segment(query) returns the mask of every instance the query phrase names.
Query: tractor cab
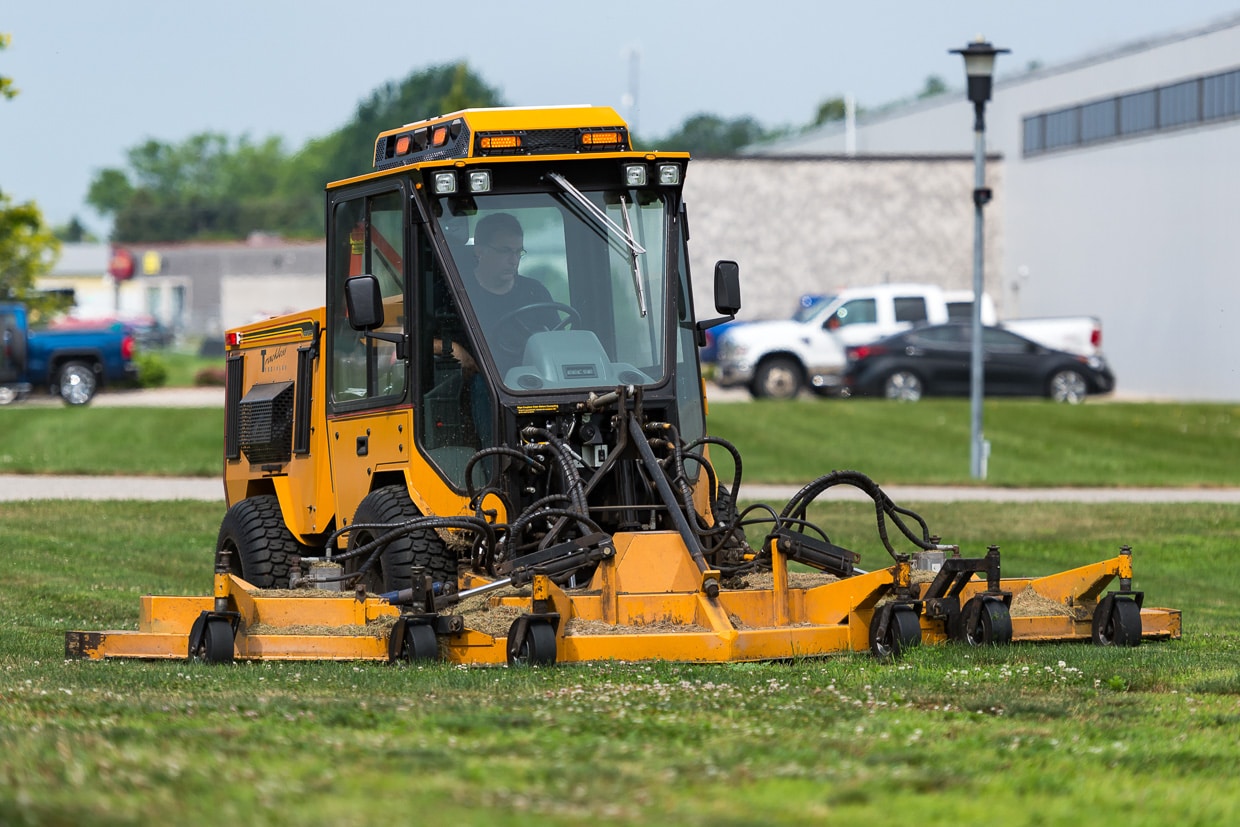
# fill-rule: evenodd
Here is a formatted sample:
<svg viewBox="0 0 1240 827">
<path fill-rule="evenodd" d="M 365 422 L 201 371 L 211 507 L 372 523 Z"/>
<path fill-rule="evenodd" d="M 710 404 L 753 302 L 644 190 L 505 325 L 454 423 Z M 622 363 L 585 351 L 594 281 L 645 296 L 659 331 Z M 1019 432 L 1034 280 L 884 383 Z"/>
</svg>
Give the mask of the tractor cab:
<svg viewBox="0 0 1240 827">
<path fill-rule="evenodd" d="M 587 480 L 624 460 L 613 455 L 630 437 L 617 430 L 616 410 L 641 408 L 643 420 L 669 424 L 687 444 L 705 437 L 698 345 L 704 325 L 694 323 L 682 191 L 687 154 L 632 152 L 624 123 L 609 109 L 577 107 L 537 112 L 551 121 L 539 129 L 528 110 L 475 110 L 381 134 L 376 149 L 377 166 L 390 174 L 346 183 L 329 191 L 328 387 L 329 415 L 409 405 L 418 452 L 450 488 L 471 493 L 496 486 L 518 510 L 530 487 L 487 450 L 515 450 L 528 443 L 555 441 Z M 719 312 L 733 315 L 739 307 L 736 265 L 722 262 L 716 274 Z M 643 498 L 613 490 L 623 474 L 598 487 L 628 506 Z"/>
</svg>

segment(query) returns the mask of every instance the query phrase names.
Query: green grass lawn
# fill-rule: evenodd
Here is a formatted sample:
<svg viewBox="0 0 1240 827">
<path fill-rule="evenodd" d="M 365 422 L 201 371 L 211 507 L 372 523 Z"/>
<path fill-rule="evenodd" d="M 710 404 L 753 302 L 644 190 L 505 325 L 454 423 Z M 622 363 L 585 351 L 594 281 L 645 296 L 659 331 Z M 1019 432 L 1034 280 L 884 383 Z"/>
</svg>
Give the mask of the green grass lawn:
<svg viewBox="0 0 1240 827">
<path fill-rule="evenodd" d="M 0 824 L 354 824 L 434 822 L 479 825 L 785 825 L 824 824 L 1224 825 L 1240 820 L 1240 785 L 1234 774 L 1240 728 L 1240 571 L 1233 562 L 1240 535 L 1240 507 L 1219 505 L 910 504 L 948 541 L 972 550 L 999 543 L 1007 574 L 1039 574 L 1112 556 L 1121 543 L 1134 545 L 1137 583 L 1150 604 L 1184 609 L 1184 639 L 1124 650 L 1075 645 L 1021 645 L 992 650 L 922 646 L 895 664 L 877 664 L 866 653 L 784 663 L 719 665 L 608 663 L 521 670 L 340 663 L 204 664 L 64 661 L 63 640 L 67 629 L 134 628 L 140 593 L 207 594 L 220 506 L 197 503 L 0 502 Z M 873 509 L 857 502 L 815 506 L 810 516 L 875 567 L 886 557 L 874 537 Z"/>
<path fill-rule="evenodd" d="M 1034 400 L 989 400 L 985 407 L 986 435 L 992 445 L 988 483 L 1003 486 L 1240 486 L 1240 406 L 1228 404 L 1162 404 L 1116 403 L 1069 406 Z M 882 484 L 970 484 L 968 400 L 926 400 L 911 406 L 876 400 L 803 400 L 799 401 L 711 404 L 708 431 L 735 443 L 742 453 L 745 482 L 802 484 L 834 469 L 858 469 Z M 0 409 L 0 473 L 156 474 L 214 476 L 220 474 L 223 417 L 220 409 L 33 408 L 18 406 Z M 725 451 L 712 453 L 725 479 L 732 475 Z"/>
</svg>

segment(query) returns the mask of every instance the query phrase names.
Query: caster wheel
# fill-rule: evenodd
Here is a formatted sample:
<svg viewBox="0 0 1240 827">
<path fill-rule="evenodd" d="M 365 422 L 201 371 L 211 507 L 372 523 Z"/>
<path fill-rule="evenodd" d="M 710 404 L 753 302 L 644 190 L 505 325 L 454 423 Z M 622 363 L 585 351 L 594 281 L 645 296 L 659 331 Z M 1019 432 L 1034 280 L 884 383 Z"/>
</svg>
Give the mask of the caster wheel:
<svg viewBox="0 0 1240 827">
<path fill-rule="evenodd" d="M 232 663 L 234 659 L 234 640 L 232 624 L 226 618 L 202 616 L 196 621 L 190 634 L 191 646 L 189 658 L 209 663 Z M 191 642 L 195 640 L 199 641 L 196 647 Z"/>
<path fill-rule="evenodd" d="M 509 655 L 509 665 L 520 666 L 554 665 L 556 661 L 556 637 L 554 627 L 546 622 L 534 622 L 528 624 L 524 635 L 514 654 Z M 518 625 L 515 621 L 509 633 L 511 635 Z"/>
<path fill-rule="evenodd" d="M 411 662 L 437 660 L 439 655 L 438 639 L 432 627 L 428 624 L 411 624 L 406 627 L 405 640 L 401 653 L 403 659 Z"/>
<path fill-rule="evenodd" d="M 979 597 L 974 597 L 967 603 L 962 611 L 960 634 L 960 640 L 971 646 L 991 646 L 1006 645 L 1011 642 L 1013 633 L 1010 612 L 1007 606 L 1001 601 Z"/>
<path fill-rule="evenodd" d="M 875 658 L 884 660 L 897 659 L 908 648 L 921 644 L 921 629 L 917 613 L 910 608 L 890 605 L 877 609 L 871 621 L 869 636 L 871 652 Z M 887 617 L 886 632 L 880 636 L 879 631 L 884 613 Z"/>
<path fill-rule="evenodd" d="M 1092 639 L 1095 645 L 1106 646 L 1136 647 L 1140 645 L 1142 630 L 1140 607 L 1135 600 L 1128 598 L 1117 598 L 1113 595 L 1108 595 L 1100 601 L 1094 615 L 1092 625 Z"/>
</svg>

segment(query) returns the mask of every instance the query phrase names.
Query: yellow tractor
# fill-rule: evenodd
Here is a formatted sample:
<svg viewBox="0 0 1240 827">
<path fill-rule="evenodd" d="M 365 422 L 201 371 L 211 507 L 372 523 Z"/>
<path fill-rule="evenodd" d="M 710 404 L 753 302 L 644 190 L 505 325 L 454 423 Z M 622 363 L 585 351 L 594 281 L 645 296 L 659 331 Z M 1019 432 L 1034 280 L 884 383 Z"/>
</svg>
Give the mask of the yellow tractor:
<svg viewBox="0 0 1240 827">
<path fill-rule="evenodd" d="M 68 632 L 69 657 L 441 660 L 467 664 L 550 663 L 605 659 L 711 661 L 781 659 L 857 650 L 888 658 L 921 641 L 996 645 L 1015 640 L 1089 640 L 1109 646 L 1180 636 L 1180 612 L 1147 607 L 1132 586 L 1131 553 L 1037 580 L 1002 578 L 997 548 L 971 558 L 938 539 L 919 516 L 895 503 L 860 472 L 832 472 L 804 486 L 786 506 L 738 509 L 741 459 L 730 442 L 707 434 L 698 350 L 709 327 L 732 318 L 741 305 L 737 264 L 721 260 L 713 270 L 716 318 L 698 320 L 693 308 L 683 187 L 688 154 L 634 151 L 625 122 L 609 107 L 465 110 L 385 131 L 376 140 L 372 171 L 326 187 L 326 306 L 228 331 L 223 473 L 229 507 L 219 531 L 212 596 L 144 597 L 138 631 Z M 837 484 L 858 487 L 873 499 L 883 558 L 870 570 L 806 518 L 812 501 Z M 720 480 L 711 453 L 735 470 Z"/>
</svg>

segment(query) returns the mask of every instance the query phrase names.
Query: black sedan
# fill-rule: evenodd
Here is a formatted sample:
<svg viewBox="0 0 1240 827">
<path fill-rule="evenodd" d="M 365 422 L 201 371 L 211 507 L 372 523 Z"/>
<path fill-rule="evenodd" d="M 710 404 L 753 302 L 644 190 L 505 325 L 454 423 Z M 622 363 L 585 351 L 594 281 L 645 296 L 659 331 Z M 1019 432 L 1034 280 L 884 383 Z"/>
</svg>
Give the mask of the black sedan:
<svg viewBox="0 0 1240 827">
<path fill-rule="evenodd" d="M 968 323 L 919 327 L 869 344 L 848 348 L 843 385 L 851 395 L 878 396 L 914 402 L 924 395 L 969 395 L 970 389 L 972 328 Z M 1114 387 L 1114 376 L 1101 356 L 1088 357 L 1051 349 L 1002 328 L 988 327 L 983 329 L 984 391 L 986 395 L 1034 395 L 1074 404 L 1083 401 L 1087 394 L 1109 393 Z"/>
</svg>

